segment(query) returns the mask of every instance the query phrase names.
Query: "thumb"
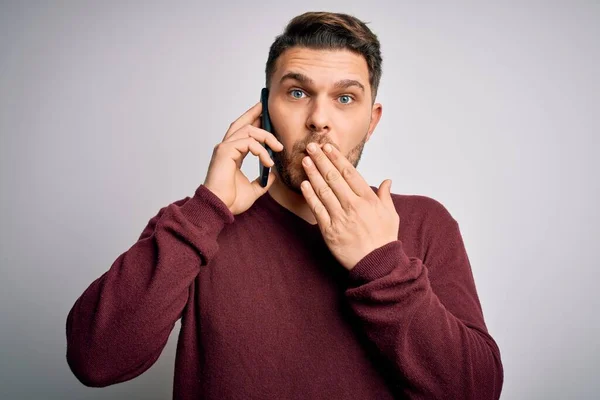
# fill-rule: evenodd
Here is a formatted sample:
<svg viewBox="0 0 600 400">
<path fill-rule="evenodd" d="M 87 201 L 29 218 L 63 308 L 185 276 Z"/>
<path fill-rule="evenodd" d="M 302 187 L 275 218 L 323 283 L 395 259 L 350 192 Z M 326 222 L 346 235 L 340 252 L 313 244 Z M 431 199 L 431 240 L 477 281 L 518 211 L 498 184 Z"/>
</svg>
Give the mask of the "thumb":
<svg viewBox="0 0 600 400">
<path fill-rule="evenodd" d="M 271 170 L 268 177 L 267 184 L 264 188 L 260 185 L 260 177 L 256 178 L 252 183 L 251 185 L 256 196 L 255 199 L 257 199 L 266 193 L 275 181 L 276 177 L 275 173 Z"/>
<path fill-rule="evenodd" d="M 391 195 L 391 189 L 392 181 L 389 179 L 385 180 L 384 180 L 378 189 L 377 195 L 382 202 L 388 206 L 393 206 L 393 201 Z"/>
</svg>

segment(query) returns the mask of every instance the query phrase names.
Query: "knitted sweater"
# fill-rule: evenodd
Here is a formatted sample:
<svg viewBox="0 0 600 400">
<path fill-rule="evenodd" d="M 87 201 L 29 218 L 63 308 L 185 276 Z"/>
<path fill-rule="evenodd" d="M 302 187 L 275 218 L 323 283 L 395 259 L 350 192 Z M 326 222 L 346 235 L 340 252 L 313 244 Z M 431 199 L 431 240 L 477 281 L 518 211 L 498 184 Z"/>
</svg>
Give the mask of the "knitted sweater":
<svg viewBox="0 0 600 400">
<path fill-rule="evenodd" d="M 426 196 L 391 194 L 401 221 L 397 240 L 368 253 L 350 272 L 341 266 L 328 249 L 319 229 L 280 205 L 267 192 L 249 210 L 235 217 L 220 199 L 202 185 L 193 194 L 161 209 L 149 222 L 136 242 L 116 259 L 110 269 L 92 283 L 77 300 L 66 318 L 67 360 L 74 375 L 86 386 L 102 387 L 133 379 L 151 367 L 160 355 L 177 320 L 182 319 L 176 354 L 173 399 L 390 399 L 394 398 L 499 399 L 503 380 L 503 370 L 498 347 L 487 330 L 458 224 L 442 204 Z"/>
</svg>

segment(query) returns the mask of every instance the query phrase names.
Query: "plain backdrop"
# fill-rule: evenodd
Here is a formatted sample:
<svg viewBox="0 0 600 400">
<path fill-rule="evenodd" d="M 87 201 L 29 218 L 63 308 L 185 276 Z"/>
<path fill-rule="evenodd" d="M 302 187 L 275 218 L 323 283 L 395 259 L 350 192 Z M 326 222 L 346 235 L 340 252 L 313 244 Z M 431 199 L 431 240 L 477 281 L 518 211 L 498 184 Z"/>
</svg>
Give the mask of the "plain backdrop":
<svg viewBox="0 0 600 400">
<path fill-rule="evenodd" d="M 160 358 L 151 369 L 131 381 L 101 389 L 85 388 L 71 373 L 66 362 L 65 318 L 82 291 L 135 242 L 147 222 L 162 207 L 191 194 L 204 180 L 213 147 L 221 140 L 229 124 L 258 100 L 269 46 L 291 18 L 310 9 L 350 13 L 368 22 L 381 41 L 384 64 L 378 101 L 383 104 L 383 117 L 363 155 L 358 171 L 374 186 L 391 177 L 393 193 L 426 195 L 442 202 L 460 224 L 489 330 L 499 345 L 506 374 L 502 399 L 593 399 L 600 390 L 598 258 L 600 186 L 598 153 L 600 128 L 600 3 L 592 1 L 505 2 L 325 1 L 290 2 L 68 2 L 22 1 L 0 3 L 0 238 L 1 260 L 0 301 L 0 399 L 171 399 L 177 324 Z M 242 169 L 254 179 L 258 174 L 258 160 L 250 154 Z"/>
</svg>

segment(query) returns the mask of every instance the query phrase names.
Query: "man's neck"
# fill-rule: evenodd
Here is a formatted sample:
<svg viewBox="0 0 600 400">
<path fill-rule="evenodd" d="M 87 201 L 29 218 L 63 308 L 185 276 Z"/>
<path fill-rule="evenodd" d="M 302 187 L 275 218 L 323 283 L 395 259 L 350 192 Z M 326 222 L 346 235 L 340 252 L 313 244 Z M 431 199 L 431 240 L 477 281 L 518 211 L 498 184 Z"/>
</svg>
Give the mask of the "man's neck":
<svg viewBox="0 0 600 400">
<path fill-rule="evenodd" d="M 317 222 L 311 210 L 303 196 L 289 189 L 284 183 L 277 179 L 269 189 L 269 193 L 275 201 L 288 210 L 314 226 Z"/>
</svg>

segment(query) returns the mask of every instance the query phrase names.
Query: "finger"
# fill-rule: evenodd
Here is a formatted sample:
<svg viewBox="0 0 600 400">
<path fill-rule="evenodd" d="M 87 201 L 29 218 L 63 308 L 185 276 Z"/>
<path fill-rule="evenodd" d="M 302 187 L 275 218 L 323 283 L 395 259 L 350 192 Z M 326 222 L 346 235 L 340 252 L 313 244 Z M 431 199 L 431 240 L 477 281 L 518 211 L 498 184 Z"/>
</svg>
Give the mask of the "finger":
<svg viewBox="0 0 600 400">
<path fill-rule="evenodd" d="M 309 181 L 303 181 L 301 185 L 302 193 L 313 214 L 317 220 L 318 225 L 322 227 L 327 227 L 331 225 L 331 217 L 327 209 L 322 202 Z"/>
<path fill-rule="evenodd" d="M 244 113 L 240 117 L 230 124 L 230 126 L 225 135 L 223 141 L 224 141 L 231 135 L 243 126 L 250 124 L 261 115 L 262 109 L 262 103 L 258 102 Z"/>
<path fill-rule="evenodd" d="M 232 141 L 237 140 L 242 138 L 251 137 L 262 143 L 267 144 L 273 151 L 279 152 L 283 150 L 283 144 L 277 140 L 277 138 L 271 133 L 267 131 L 252 125 L 246 125 L 237 131 L 229 137 L 226 141 Z"/>
<path fill-rule="evenodd" d="M 316 167 L 326 183 L 333 191 L 339 202 L 344 209 L 347 209 L 357 197 L 357 196 L 346 181 L 342 175 L 342 170 L 338 170 L 336 166 L 333 162 L 319 146 L 315 146 L 311 151 L 312 143 L 306 148 Z M 330 148 L 334 148 L 332 145 L 328 144 Z M 346 160 L 347 164 L 353 166 Z M 340 162 L 339 156 L 337 162 Z"/>
<path fill-rule="evenodd" d="M 268 191 L 276 179 L 276 175 L 272 169 L 268 176 L 267 185 L 263 188 L 260 184 L 260 177 L 256 178 L 251 184 L 251 186 L 255 194 L 257 199 Z"/>
<path fill-rule="evenodd" d="M 262 164 L 267 167 L 274 167 L 274 160 L 270 156 L 266 148 L 253 138 L 248 138 L 249 143 L 248 148 L 251 153 L 259 158 Z"/>
<path fill-rule="evenodd" d="M 342 179 L 357 196 L 366 198 L 374 196 L 373 190 L 372 189 L 350 161 L 334 146 L 327 143 L 323 148 L 323 152 L 340 173 L 343 179 Z"/>
<path fill-rule="evenodd" d="M 382 183 L 378 189 L 377 194 L 379 198 L 385 205 L 389 207 L 394 208 L 393 200 L 391 194 L 391 188 L 392 182 L 389 178 L 383 182 Z"/>
<path fill-rule="evenodd" d="M 253 138 L 249 137 L 244 138 L 219 144 L 218 147 L 223 147 L 227 151 L 240 167 L 243 160 L 250 151 L 254 156 L 258 156 L 263 165 L 270 167 L 274 166 L 274 162 L 271 158 L 266 148 Z"/>
<path fill-rule="evenodd" d="M 334 218 L 344 212 L 343 211 L 342 206 L 338 198 L 331 188 L 327 183 L 311 159 L 311 157 L 305 157 L 302 163 L 308 177 L 313 190 L 321 202 L 326 208 L 330 216 Z"/>
</svg>

